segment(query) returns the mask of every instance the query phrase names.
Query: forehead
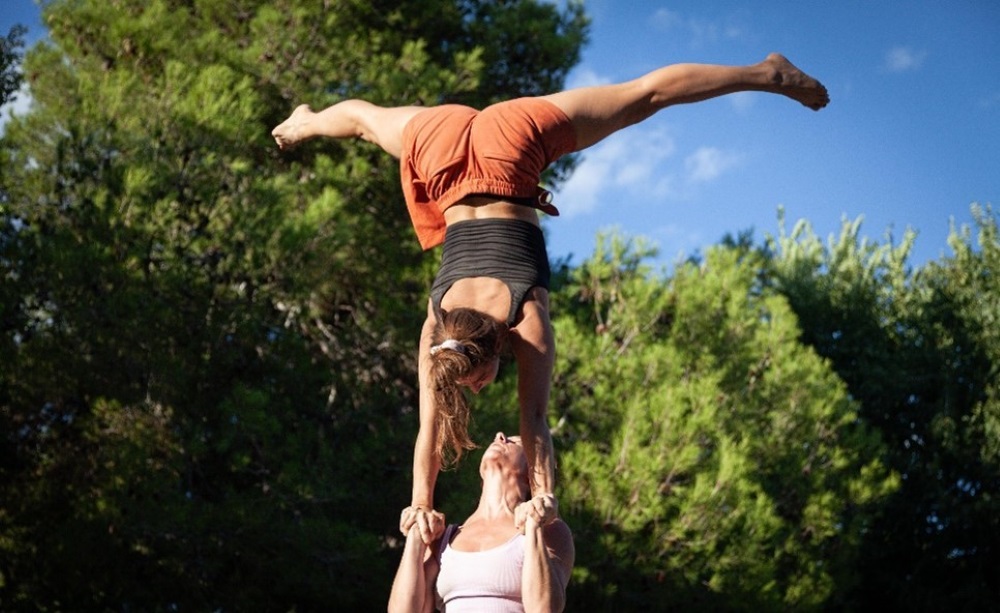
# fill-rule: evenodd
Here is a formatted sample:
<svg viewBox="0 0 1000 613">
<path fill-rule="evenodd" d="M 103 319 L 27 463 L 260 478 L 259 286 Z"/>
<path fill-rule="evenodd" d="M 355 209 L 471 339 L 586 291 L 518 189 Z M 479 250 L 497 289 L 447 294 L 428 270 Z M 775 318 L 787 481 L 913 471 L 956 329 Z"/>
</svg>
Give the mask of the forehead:
<svg viewBox="0 0 1000 613">
<path fill-rule="evenodd" d="M 493 377 L 494 373 L 494 361 L 482 363 L 474 367 L 465 375 L 456 379 L 458 382 L 467 381 L 474 381 Z"/>
</svg>

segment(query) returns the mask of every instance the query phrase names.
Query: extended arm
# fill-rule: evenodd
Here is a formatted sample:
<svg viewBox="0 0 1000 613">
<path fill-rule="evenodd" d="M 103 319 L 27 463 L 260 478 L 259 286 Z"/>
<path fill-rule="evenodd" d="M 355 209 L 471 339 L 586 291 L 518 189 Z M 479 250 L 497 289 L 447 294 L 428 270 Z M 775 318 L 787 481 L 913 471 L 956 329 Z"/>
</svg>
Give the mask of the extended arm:
<svg viewBox="0 0 1000 613">
<path fill-rule="evenodd" d="M 393 584 L 388 605 L 388 613 L 431 613 L 434 609 L 434 587 L 439 567 L 436 559 L 432 553 L 435 549 L 424 544 L 415 526 L 409 531 L 401 560 Z"/>
<path fill-rule="evenodd" d="M 560 520 L 546 526 L 542 526 L 530 516 L 526 523 L 526 544 L 524 563 L 522 569 L 522 599 L 526 613 L 541 612 L 547 613 L 564 611 L 565 603 L 565 595 L 574 562 L 575 552 L 571 533 L 567 525 Z"/>
<path fill-rule="evenodd" d="M 511 332 L 511 345 L 518 367 L 518 397 L 520 408 L 520 434 L 529 465 L 532 496 L 552 494 L 554 490 L 554 455 L 547 413 L 548 402 L 555 356 L 555 341 L 548 313 L 548 294 L 544 289 L 534 288 L 531 300 L 524 301 L 523 318 Z"/>
<path fill-rule="evenodd" d="M 430 357 L 431 335 L 436 321 L 430 302 L 428 302 L 428 313 L 421 332 L 418 354 L 419 410 L 419 429 L 414 448 L 413 467 L 413 486 L 411 500 L 411 514 L 405 511 L 401 519 L 401 531 L 407 535 L 413 523 L 417 522 L 423 541 L 428 544 L 439 535 L 444 526 L 443 516 L 433 512 L 435 483 L 441 467 L 441 459 L 436 450 L 436 407 L 430 379 Z"/>
</svg>

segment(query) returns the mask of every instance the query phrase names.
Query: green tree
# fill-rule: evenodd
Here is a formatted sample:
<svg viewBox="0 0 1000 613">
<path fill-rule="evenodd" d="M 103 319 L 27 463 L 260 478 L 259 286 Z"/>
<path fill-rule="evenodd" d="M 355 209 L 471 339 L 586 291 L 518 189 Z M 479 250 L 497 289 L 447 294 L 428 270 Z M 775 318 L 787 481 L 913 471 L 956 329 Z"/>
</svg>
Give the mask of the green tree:
<svg viewBox="0 0 1000 613">
<path fill-rule="evenodd" d="M 21 88 L 22 76 L 18 66 L 23 56 L 24 36 L 27 30 L 23 25 L 15 25 L 8 32 L 7 36 L 0 36 L 0 107 L 13 100 L 15 93 Z"/>
<path fill-rule="evenodd" d="M 415 347 L 435 255 L 420 255 L 401 202 L 396 162 L 367 143 L 311 143 L 288 155 L 279 154 L 268 133 L 299 101 L 322 106 L 349 95 L 396 105 L 458 97 L 480 104 L 502 96 L 557 86 L 575 60 L 587 26 L 578 3 L 559 8 L 548 3 L 307 1 L 55 0 L 43 9 L 51 40 L 29 50 L 24 65 L 35 104 L 29 114 L 13 119 L 1 144 L 7 194 L 0 209 L 3 367 L 0 379 L 0 609 L 326 610 L 332 602 L 348 611 L 383 608 L 398 554 L 393 548 L 399 509 L 409 500 L 410 464 L 415 427 Z M 512 54 L 514 44 L 526 55 L 516 77 L 483 60 Z"/>
<path fill-rule="evenodd" d="M 827 363 L 798 341 L 798 321 L 783 298 L 760 281 L 763 257 L 737 248 L 711 248 L 704 263 L 680 264 L 671 278 L 659 279 L 641 262 L 651 253 L 645 245 L 616 238 L 602 241 L 593 257 L 572 273 L 571 289 L 562 295 L 556 327 L 561 349 L 555 398 L 561 454 L 561 507 L 574 528 L 579 553 L 571 610 L 815 610 L 836 601 L 837 590 L 858 580 L 854 564 L 860 539 L 877 513 L 878 505 L 897 485 L 897 479 L 881 464 L 882 443 L 857 420 L 857 407 Z"/>
<path fill-rule="evenodd" d="M 996 610 L 1000 597 L 994 576 L 1000 564 L 1000 496 L 1000 466 L 997 455 L 998 391 L 1000 356 L 997 319 L 1000 314 L 1000 249 L 996 217 L 989 208 L 972 207 L 977 230 L 975 238 L 969 228 L 953 229 L 949 241 L 955 255 L 914 271 L 906 261 L 916 234 L 908 232 L 898 246 L 859 239 L 860 221 L 845 222 L 840 234 L 824 245 L 804 222 L 772 239 L 776 283 L 802 321 L 802 339 L 830 361 L 860 406 L 859 417 L 879 432 L 887 444 L 886 463 L 901 475 L 901 488 L 885 502 L 883 517 L 866 532 L 859 568 L 864 581 L 843 596 L 856 607 L 878 607 L 896 610 Z"/>
</svg>

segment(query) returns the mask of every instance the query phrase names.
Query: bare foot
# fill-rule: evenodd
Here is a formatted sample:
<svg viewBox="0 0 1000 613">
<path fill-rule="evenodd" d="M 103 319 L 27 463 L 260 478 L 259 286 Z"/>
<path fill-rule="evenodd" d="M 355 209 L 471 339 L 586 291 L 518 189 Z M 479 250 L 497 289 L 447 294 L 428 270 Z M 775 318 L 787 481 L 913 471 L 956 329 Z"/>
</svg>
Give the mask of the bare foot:
<svg viewBox="0 0 1000 613">
<path fill-rule="evenodd" d="M 309 137 L 304 131 L 304 127 L 309 121 L 314 114 L 308 105 L 302 104 L 295 108 L 290 116 L 282 123 L 272 130 L 272 134 L 279 148 L 283 150 L 290 148 Z"/>
<path fill-rule="evenodd" d="M 814 110 L 820 110 L 828 104 L 830 99 L 826 88 L 817 80 L 804 73 L 783 56 L 777 53 L 770 53 L 762 64 L 774 72 L 770 77 L 771 85 L 770 91 L 784 95 Z"/>
</svg>

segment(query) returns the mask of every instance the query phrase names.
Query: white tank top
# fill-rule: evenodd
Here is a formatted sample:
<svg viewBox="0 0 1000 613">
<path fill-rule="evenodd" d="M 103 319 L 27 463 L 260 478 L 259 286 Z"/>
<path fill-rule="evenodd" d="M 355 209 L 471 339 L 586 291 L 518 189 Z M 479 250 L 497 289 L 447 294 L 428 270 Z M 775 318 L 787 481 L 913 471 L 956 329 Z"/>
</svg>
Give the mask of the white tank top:
<svg viewBox="0 0 1000 613">
<path fill-rule="evenodd" d="M 482 552 L 468 552 L 458 551 L 450 547 L 450 542 L 454 535 L 456 526 L 450 524 L 443 535 L 441 549 L 439 553 L 440 569 L 437 581 L 438 605 L 447 613 L 477 612 L 482 613 L 523 613 L 521 582 L 524 553 L 524 534 L 517 534 L 504 544 Z"/>
</svg>

